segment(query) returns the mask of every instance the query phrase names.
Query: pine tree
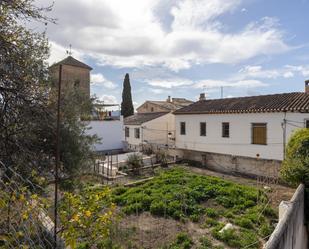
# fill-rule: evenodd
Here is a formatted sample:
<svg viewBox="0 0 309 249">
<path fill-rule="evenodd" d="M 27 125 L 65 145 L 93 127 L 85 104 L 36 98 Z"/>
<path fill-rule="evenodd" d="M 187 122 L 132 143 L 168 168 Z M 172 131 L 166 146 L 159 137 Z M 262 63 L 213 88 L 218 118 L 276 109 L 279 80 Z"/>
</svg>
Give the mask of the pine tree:
<svg viewBox="0 0 309 249">
<path fill-rule="evenodd" d="M 122 114 L 125 118 L 134 114 L 134 110 L 132 100 L 131 89 L 129 76 L 128 72 L 125 76 L 124 82 L 123 85 L 122 99 L 121 108 L 121 116 Z"/>
</svg>

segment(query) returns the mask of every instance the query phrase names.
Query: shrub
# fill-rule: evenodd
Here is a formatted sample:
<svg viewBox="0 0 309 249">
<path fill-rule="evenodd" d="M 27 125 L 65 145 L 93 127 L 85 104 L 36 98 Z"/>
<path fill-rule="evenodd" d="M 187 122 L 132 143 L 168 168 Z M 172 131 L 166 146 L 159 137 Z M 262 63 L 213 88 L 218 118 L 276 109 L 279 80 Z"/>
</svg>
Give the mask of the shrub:
<svg viewBox="0 0 309 249">
<path fill-rule="evenodd" d="M 212 243 L 209 238 L 206 237 L 206 236 L 202 236 L 204 237 L 201 237 L 199 241 L 200 241 L 201 245 L 202 246 L 204 247 L 202 248 L 208 248 L 212 247 Z"/>
<path fill-rule="evenodd" d="M 151 214 L 156 215 L 164 216 L 166 212 L 166 207 L 163 201 L 153 201 L 150 206 L 150 210 Z"/>
<path fill-rule="evenodd" d="M 133 173 L 138 174 L 139 174 L 140 169 L 143 165 L 143 160 L 142 156 L 136 153 L 129 155 L 126 161 L 127 166 L 133 170 Z"/>
<path fill-rule="evenodd" d="M 211 208 L 206 208 L 205 211 L 206 215 L 211 218 L 215 218 L 218 217 L 218 213 L 215 209 Z"/>
<path fill-rule="evenodd" d="M 241 227 L 250 229 L 254 227 L 254 225 L 251 220 L 247 218 L 242 217 L 240 218 L 235 219 L 235 224 Z"/>
<path fill-rule="evenodd" d="M 168 160 L 168 156 L 166 152 L 163 150 L 157 150 L 155 154 L 157 163 L 160 163 L 162 167 L 166 167 L 167 165 Z"/>
<path fill-rule="evenodd" d="M 300 129 L 295 132 L 290 139 L 286 148 L 286 157 L 282 165 L 280 172 L 282 178 L 289 184 L 296 185 L 300 183 L 304 183 L 305 185 L 309 185 L 309 129 L 305 128 L 304 129 Z"/>
</svg>

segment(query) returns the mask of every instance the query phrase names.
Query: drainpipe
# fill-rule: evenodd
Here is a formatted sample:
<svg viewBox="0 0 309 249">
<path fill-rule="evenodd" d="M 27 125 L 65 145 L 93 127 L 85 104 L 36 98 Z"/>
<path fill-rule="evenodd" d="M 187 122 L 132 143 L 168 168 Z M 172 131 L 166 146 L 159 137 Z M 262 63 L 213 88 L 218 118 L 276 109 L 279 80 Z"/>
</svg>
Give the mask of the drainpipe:
<svg viewBox="0 0 309 249">
<path fill-rule="evenodd" d="M 285 159 L 286 153 L 286 123 L 287 125 L 286 116 L 286 110 L 284 113 L 284 117 L 282 125 L 283 131 L 283 160 Z"/>
</svg>

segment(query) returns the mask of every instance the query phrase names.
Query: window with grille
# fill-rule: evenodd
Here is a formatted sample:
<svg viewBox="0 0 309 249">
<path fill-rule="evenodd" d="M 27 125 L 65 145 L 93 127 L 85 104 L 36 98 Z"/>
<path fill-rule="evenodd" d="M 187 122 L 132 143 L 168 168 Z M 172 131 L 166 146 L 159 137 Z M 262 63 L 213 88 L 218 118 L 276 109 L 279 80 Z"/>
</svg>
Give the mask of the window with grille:
<svg viewBox="0 0 309 249">
<path fill-rule="evenodd" d="M 223 123 L 222 124 L 222 137 L 227 138 L 231 137 L 230 136 L 230 127 L 229 123 L 225 122 Z"/>
<path fill-rule="evenodd" d="M 180 122 L 180 133 L 181 135 L 185 135 L 186 133 L 186 123 L 184 122 Z"/>
<path fill-rule="evenodd" d="M 267 124 L 265 123 L 253 123 L 252 126 L 252 144 L 256 144 L 265 145 L 267 144 Z"/>
<path fill-rule="evenodd" d="M 200 125 L 200 136 L 206 136 L 206 122 L 201 122 Z"/>
<path fill-rule="evenodd" d="M 140 137 L 140 129 L 138 128 L 136 128 L 134 129 L 135 133 L 135 138 L 139 139 Z"/>
<path fill-rule="evenodd" d="M 125 127 L 125 137 L 129 137 L 129 127 Z"/>
</svg>

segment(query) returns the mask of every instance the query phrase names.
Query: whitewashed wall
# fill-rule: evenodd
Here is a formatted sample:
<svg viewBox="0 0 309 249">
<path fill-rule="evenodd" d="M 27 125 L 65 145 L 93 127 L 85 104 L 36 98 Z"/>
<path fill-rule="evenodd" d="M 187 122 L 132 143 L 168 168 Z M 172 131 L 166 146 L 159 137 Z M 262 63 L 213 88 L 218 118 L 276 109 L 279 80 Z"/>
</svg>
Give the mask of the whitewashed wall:
<svg viewBox="0 0 309 249">
<path fill-rule="evenodd" d="M 176 129 L 176 147 L 182 149 L 226 154 L 256 158 L 258 153 L 262 159 L 268 159 L 283 160 L 283 133 L 282 124 L 284 117 L 284 113 L 254 113 L 252 114 L 216 114 L 184 115 L 175 115 Z M 251 144 L 251 123 L 267 123 L 267 145 L 255 145 Z M 309 118 L 309 114 L 293 113 L 287 113 L 286 118 L 288 120 L 286 132 L 287 142 L 293 130 L 297 129 L 297 126 L 304 127 L 304 120 Z M 222 122 L 230 122 L 230 138 L 222 138 Z M 201 137 L 200 135 L 200 122 L 207 122 L 207 137 Z M 180 122 L 186 122 L 186 135 L 180 135 Z"/>
<path fill-rule="evenodd" d="M 123 127 L 128 127 L 129 129 L 129 137 L 124 137 L 123 140 L 127 142 L 127 143 L 132 145 L 136 145 L 136 146 L 141 144 L 142 142 L 141 125 L 126 125 Z M 135 133 L 134 129 L 137 128 L 141 129 L 140 130 L 140 138 L 135 138 Z M 124 135 L 126 134 L 124 133 L 123 133 Z"/>
<path fill-rule="evenodd" d="M 88 127 L 91 129 L 87 130 L 87 134 L 92 135 L 96 134 L 100 139 L 101 137 L 101 143 L 95 144 L 94 146 L 94 150 L 97 151 L 101 151 L 114 150 L 123 149 L 123 139 L 124 135 L 123 126 L 123 120 L 122 118 L 119 120 L 115 120 L 105 121 L 107 120 L 99 121 L 90 121 L 88 125 Z"/>
<path fill-rule="evenodd" d="M 124 126 L 129 128 L 130 135 L 129 137 L 124 139 L 128 144 L 135 145 L 140 145 L 143 141 L 147 140 L 147 143 L 156 144 L 166 144 L 168 141 L 168 132 L 172 132 L 174 135 L 175 127 L 175 118 L 173 114 L 169 113 L 167 113 L 167 114 L 155 119 L 148 122 L 146 122 L 141 125 L 125 125 L 127 126 Z M 140 139 L 136 139 L 134 135 L 134 129 L 136 128 L 140 128 Z"/>
</svg>

